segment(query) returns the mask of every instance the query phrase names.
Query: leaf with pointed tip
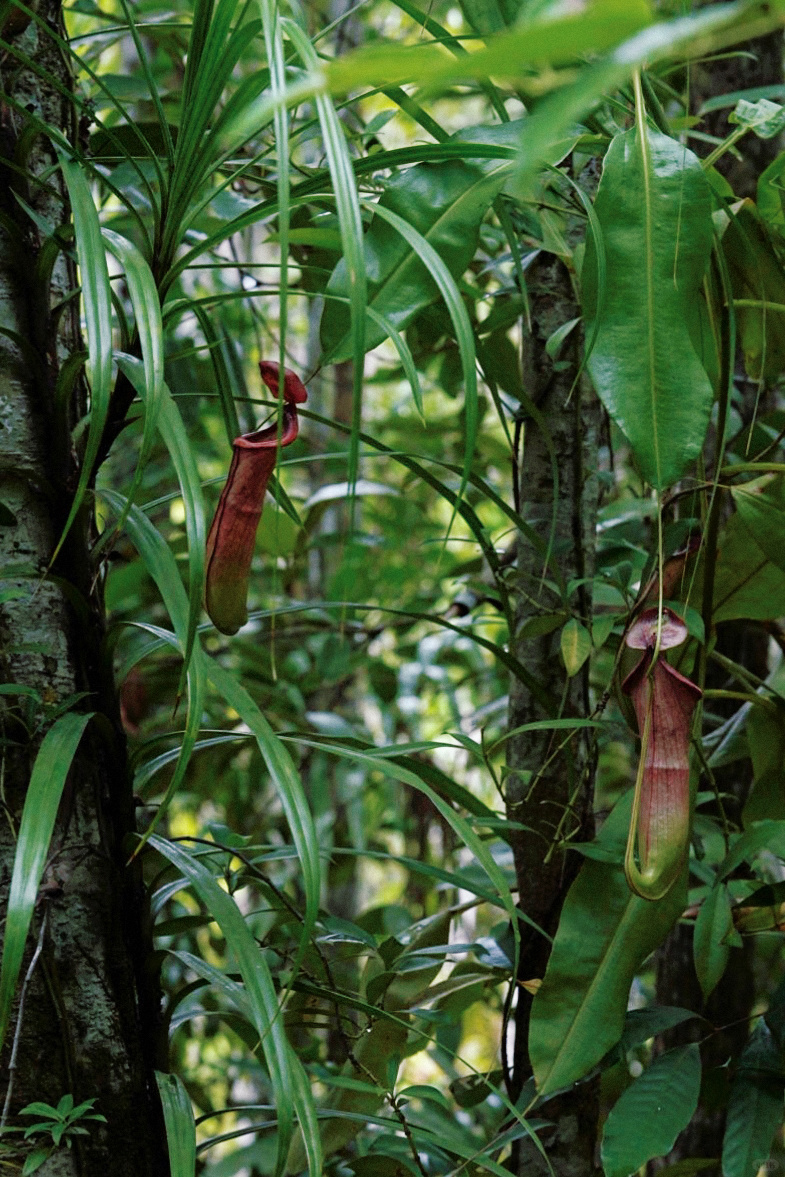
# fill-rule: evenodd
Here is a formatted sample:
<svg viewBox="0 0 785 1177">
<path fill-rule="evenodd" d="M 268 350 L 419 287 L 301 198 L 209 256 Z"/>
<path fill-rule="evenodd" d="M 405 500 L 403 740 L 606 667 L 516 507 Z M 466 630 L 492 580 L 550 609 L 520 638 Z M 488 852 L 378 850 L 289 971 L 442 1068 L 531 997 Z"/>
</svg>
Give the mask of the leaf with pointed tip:
<svg viewBox="0 0 785 1177">
<path fill-rule="evenodd" d="M 596 325 L 596 339 L 587 365 L 601 400 L 629 440 L 646 481 L 660 489 L 673 484 L 701 452 L 713 400 L 712 385 L 696 353 L 688 327 L 712 248 L 711 194 L 698 158 L 678 142 L 639 123 L 637 127 L 617 135 L 608 150 L 594 208 L 602 229 L 606 262 L 605 297 L 597 320 L 599 293 L 597 258 L 592 239 L 588 240 L 582 292 L 589 336 Z"/>
</svg>

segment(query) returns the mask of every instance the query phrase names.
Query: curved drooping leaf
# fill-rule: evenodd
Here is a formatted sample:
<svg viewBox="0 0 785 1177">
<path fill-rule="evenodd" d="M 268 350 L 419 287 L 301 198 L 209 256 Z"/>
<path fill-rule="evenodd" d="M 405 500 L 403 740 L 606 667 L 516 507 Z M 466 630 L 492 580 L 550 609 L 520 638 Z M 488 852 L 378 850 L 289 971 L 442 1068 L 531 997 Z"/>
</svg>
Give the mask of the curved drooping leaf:
<svg viewBox="0 0 785 1177">
<path fill-rule="evenodd" d="M 700 287 L 712 247 L 711 195 L 698 158 L 678 142 L 648 128 L 642 118 L 636 127 L 616 136 L 608 150 L 594 208 L 602 229 L 606 259 L 606 283 L 600 317 L 595 324 L 599 294 L 596 253 L 589 238 L 583 280 L 583 299 L 589 336 L 596 325 L 596 339 L 587 365 L 602 402 L 629 440 L 646 481 L 660 489 L 674 483 L 701 451 L 712 405 L 713 388 L 694 348 L 688 323 L 701 296 Z"/>
<path fill-rule="evenodd" d="M 3 951 L 0 969 L 0 1047 L 8 1027 L 12 1002 L 19 974 L 39 886 L 44 870 L 59 805 L 68 772 L 79 743 L 92 714 L 65 713 L 57 719 L 46 735 L 37 754 L 26 796 L 18 835 L 5 919 Z"/>
<path fill-rule="evenodd" d="M 783 1119 L 783 1098 L 785 1083 L 780 1049 L 765 1020 L 761 1019 L 755 1028 L 742 1054 L 731 1088 L 722 1153 L 722 1170 L 724 1177 L 753 1177 L 768 1160 L 774 1136 Z"/>
<path fill-rule="evenodd" d="M 439 254 L 453 278 L 463 274 L 475 252 L 481 221 L 503 185 L 509 169 L 504 164 L 488 175 L 479 167 L 455 160 L 436 164 L 419 164 L 402 172 L 389 182 L 379 203 L 414 226 Z M 364 238 L 365 266 L 368 277 L 369 306 L 400 332 L 418 312 L 438 298 L 438 286 L 412 246 L 390 224 L 375 216 Z M 328 301 L 322 318 L 321 335 L 323 348 L 334 363 L 351 356 L 348 309 L 344 301 L 349 295 L 346 262 L 340 261 L 327 286 Z M 372 321 L 366 327 L 365 350 L 375 347 L 387 336 L 384 328 Z"/>
<path fill-rule="evenodd" d="M 691 1044 L 660 1055 L 632 1085 L 625 1090 L 609 1114 L 605 1124 L 601 1151 L 603 1167 L 606 1177 L 629 1177 L 640 1169 L 648 1160 L 665 1155 L 672 1147 L 679 1133 L 689 1122 L 697 1107 L 701 1078 L 701 1064 L 698 1044 Z"/>
<path fill-rule="evenodd" d="M 621 865 L 587 858 L 568 893 L 543 982 L 534 998 L 530 1024 L 529 1053 L 540 1096 L 553 1093 L 584 1077 L 618 1041 L 623 1032 L 629 992 L 634 975 L 647 956 L 658 946 L 683 910 L 686 900 L 684 875 L 661 900 L 647 901 L 631 893 Z M 596 844 L 602 848 L 619 848 L 622 853 L 628 830 L 632 797 L 630 792 L 620 800 L 603 826 Z"/>
<path fill-rule="evenodd" d="M 306 1131 L 316 1120 L 310 1088 L 299 1081 L 300 1063 L 285 1036 L 278 999 L 267 962 L 232 896 L 226 893 L 206 867 L 180 845 L 152 834 L 150 841 L 154 848 L 172 863 L 188 881 L 217 922 L 237 963 L 249 1001 L 255 1029 L 259 1035 L 264 1056 L 268 1067 L 278 1115 L 279 1170 L 283 1168 L 283 1160 L 292 1135 L 294 1112 Z M 317 1177 L 322 1168 L 317 1144 L 309 1156 L 309 1175 Z"/>
</svg>

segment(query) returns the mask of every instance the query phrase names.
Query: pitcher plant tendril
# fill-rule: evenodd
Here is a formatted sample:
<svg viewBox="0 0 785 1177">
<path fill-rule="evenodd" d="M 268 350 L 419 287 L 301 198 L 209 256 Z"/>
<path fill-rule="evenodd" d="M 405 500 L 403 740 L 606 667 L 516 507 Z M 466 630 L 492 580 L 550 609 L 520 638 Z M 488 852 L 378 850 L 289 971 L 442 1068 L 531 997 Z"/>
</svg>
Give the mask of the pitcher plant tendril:
<svg viewBox="0 0 785 1177">
<path fill-rule="evenodd" d="M 631 627 L 625 639 L 628 647 L 644 651 L 637 665 L 623 681 L 622 690 L 631 697 L 641 737 L 641 751 L 625 858 L 625 873 L 630 888 L 645 899 L 656 900 L 665 895 L 681 873 L 688 849 L 690 821 L 689 749 L 692 714 L 702 693 L 699 687 L 672 667 L 659 653 L 683 643 L 688 631 L 682 619 L 665 607 L 658 626 L 659 609 L 651 608 L 642 613 Z"/>
<path fill-rule="evenodd" d="M 238 437 L 234 440 L 231 466 L 208 535 L 206 549 L 206 580 L 205 603 L 208 614 L 218 630 L 227 635 L 235 634 L 247 621 L 247 591 L 257 529 L 262 514 L 266 489 L 277 460 L 279 447 L 290 445 L 297 437 L 299 426 L 296 405 L 307 401 L 307 392 L 298 375 L 285 368 L 283 384 L 284 403 L 280 425 L 278 421 L 264 428 Z M 263 382 L 275 396 L 279 395 L 280 379 L 279 364 L 263 361 L 259 366 Z"/>
</svg>

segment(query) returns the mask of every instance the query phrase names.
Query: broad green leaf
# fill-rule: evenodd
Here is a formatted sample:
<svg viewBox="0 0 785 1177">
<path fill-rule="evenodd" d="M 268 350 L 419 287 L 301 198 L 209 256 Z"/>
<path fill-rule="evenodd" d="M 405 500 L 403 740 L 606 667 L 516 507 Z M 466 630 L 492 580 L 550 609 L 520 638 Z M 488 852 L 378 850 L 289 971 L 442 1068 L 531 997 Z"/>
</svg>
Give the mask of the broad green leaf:
<svg viewBox="0 0 785 1177">
<path fill-rule="evenodd" d="M 163 1109 L 168 1148 L 171 1177 L 194 1177 L 196 1162 L 196 1133 L 192 1106 L 186 1090 L 179 1076 L 156 1071 L 155 1076 Z"/>
<path fill-rule="evenodd" d="M 781 152 L 759 176 L 757 184 L 756 202 L 759 215 L 770 232 L 782 238 L 785 234 L 785 186 L 783 174 L 785 170 L 785 153 Z"/>
<path fill-rule="evenodd" d="M 752 760 L 754 783 L 743 812 L 743 825 L 747 829 L 753 822 L 768 818 L 785 821 L 785 713 L 779 707 L 774 714 L 760 707 L 752 707 L 746 717 L 745 728 L 748 749 Z"/>
<path fill-rule="evenodd" d="M 88 348 L 87 370 L 90 383 L 90 416 L 85 447 L 77 487 L 63 531 L 55 551 L 56 555 L 79 510 L 90 481 L 107 417 L 112 386 L 112 337 L 111 294 L 108 271 L 98 216 L 87 179 L 80 165 L 60 154 L 60 164 L 71 202 L 80 272 Z"/>
<path fill-rule="evenodd" d="M 661 942 L 686 905 L 685 877 L 662 899 L 652 903 L 630 892 L 621 865 L 587 859 L 567 894 L 545 976 L 533 1002 L 530 1027 L 529 1052 L 540 1096 L 551 1094 L 584 1077 L 619 1040 L 622 1034 L 631 982 L 643 961 Z M 616 806 L 600 832 L 597 845 L 612 848 L 625 841 L 630 818 L 631 796 L 629 792 Z"/>
<path fill-rule="evenodd" d="M 255 1028 L 259 1036 L 270 1077 L 278 1120 L 278 1154 L 280 1163 L 288 1150 L 292 1135 L 294 1111 L 303 1125 L 314 1123 L 315 1115 L 310 1088 L 299 1082 L 295 1070 L 300 1064 L 286 1038 L 275 989 L 266 960 L 244 919 L 234 899 L 220 887 L 216 879 L 203 864 L 179 845 L 152 834 L 149 841 L 157 851 L 174 864 L 191 885 L 218 923 L 240 971 L 250 1003 Z M 321 1166 L 308 1165 L 311 1177 L 321 1177 Z"/>
<path fill-rule="evenodd" d="M 39 886 L 45 866 L 63 788 L 80 740 L 93 713 L 81 714 L 67 712 L 58 718 L 46 734 L 36 757 L 27 791 L 17 840 L 5 919 L 3 951 L 0 967 L 0 1048 L 7 1032 L 12 1005 Z"/>
<path fill-rule="evenodd" d="M 747 99 L 741 99 L 728 117 L 728 123 L 738 125 L 753 132 L 760 138 L 765 139 L 772 138 L 780 133 L 785 127 L 785 107 L 764 97 L 751 102 Z"/>
<path fill-rule="evenodd" d="M 785 304 L 785 277 L 765 225 L 752 201 L 746 200 L 732 206 L 730 216 L 722 237 L 722 249 L 727 262 L 732 287 L 739 335 L 742 345 L 746 370 L 752 378 L 774 381 L 785 368 L 785 343 L 782 314 L 775 308 Z"/>
<path fill-rule="evenodd" d="M 504 164 L 489 175 L 477 167 L 457 160 L 438 164 L 421 164 L 405 170 L 388 182 L 377 208 L 389 209 L 409 222 L 439 254 L 452 278 L 459 278 L 475 254 L 481 222 L 503 185 L 508 169 Z M 398 332 L 408 325 L 418 312 L 437 298 L 440 290 L 416 248 L 379 215 L 375 215 L 364 238 L 364 262 L 368 280 L 369 306 Z M 334 363 L 352 354 L 345 303 L 348 291 L 346 261 L 340 260 L 328 284 L 326 306 L 322 317 L 321 336 L 324 351 Z M 367 350 L 378 345 L 387 333 L 374 323 L 367 328 L 365 346 Z"/>
<path fill-rule="evenodd" d="M 609 1114 L 604 1129 L 601 1150 L 602 1161 L 605 1177 L 630 1177 L 651 1159 L 663 1156 L 670 1151 L 679 1133 L 690 1121 L 697 1107 L 701 1078 L 700 1052 L 696 1043 L 661 1054 L 632 1085 L 625 1090 Z"/>
<path fill-rule="evenodd" d="M 744 618 L 756 620 L 773 620 L 785 614 L 785 574 L 750 542 L 750 533 L 738 513 L 732 517 L 721 531 L 718 541 L 718 552 L 715 574 L 714 605 L 713 620 L 717 622 Z M 690 592 L 690 602 L 699 609 L 702 597 L 703 570 L 700 566 Z"/>
<path fill-rule="evenodd" d="M 702 904 L 695 923 L 693 946 L 695 968 L 705 1000 L 712 993 L 725 971 L 730 954 L 730 945 L 724 941 L 733 928 L 730 898 L 725 883 L 717 883 L 708 893 Z"/>
<path fill-rule="evenodd" d="M 759 550 L 777 567 L 785 573 L 785 545 L 782 541 L 785 533 L 785 481 L 781 476 L 775 477 L 765 476 L 759 479 L 736 486 L 732 489 L 732 495 L 739 515 L 746 529 Z"/>
<path fill-rule="evenodd" d="M 578 673 L 590 654 L 592 646 L 591 637 L 587 629 L 576 618 L 570 618 L 562 630 L 561 637 L 561 651 L 567 673 L 571 677 Z"/>
<path fill-rule="evenodd" d="M 785 1092 L 785 1076 L 783 1072 L 781 1051 L 764 1019 L 760 1018 L 742 1054 L 732 1083 L 722 1150 L 722 1177 L 754 1177 L 769 1158 L 775 1134 L 783 1119 L 783 1096 Z"/>
<path fill-rule="evenodd" d="M 596 339 L 587 365 L 603 404 L 629 439 L 645 479 L 659 490 L 674 483 L 701 451 L 713 399 L 712 386 L 692 344 L 688 323 L 694 303 L 701 298 L 701 284 L 712 247 L 711 194 L 698 158 L 678 142 L 650 129 L 639 116 L 636 127 L 617 135 L 608 150 L 594 208 L 602 229 L 606 260 L 606 280 L 601 315 L 595 320 L 599 295 L 596 253 L 589 238 L 582 291 L 589 335 L 596 325 Z"/>
</svg>

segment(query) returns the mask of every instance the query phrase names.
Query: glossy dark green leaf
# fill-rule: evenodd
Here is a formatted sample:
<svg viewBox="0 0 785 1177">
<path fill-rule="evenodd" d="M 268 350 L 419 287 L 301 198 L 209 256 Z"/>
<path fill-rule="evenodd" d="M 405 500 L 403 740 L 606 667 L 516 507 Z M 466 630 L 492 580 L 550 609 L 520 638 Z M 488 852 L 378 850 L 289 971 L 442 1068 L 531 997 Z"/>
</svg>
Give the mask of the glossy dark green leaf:
<svg viewBox="0 0 785 1177">
<path fill-rule="evenodd" d="M 402 217 L 417 229 L 440 255 L 451 275 L 457 278 L 465 271 L 475 251 L 481 222 L 508 175 L 505 164 L 488 175 L 481 169 L 458 160 L 437 164 L 421 164 L 400 173 L 389 182 L 379 204 Z M 438 288 L 428 270 L 412 248 L 390 224 L 375 216 L 364 240 L 369 306 L 400 332 L 418 312 L 438 297 Z M 328 299 L 322 319 L 321 334 L 323 348 L 334 363 L 351 355 L 348 309 L 345 302 L 329 301 L 329 297 L 346 300 L 349 294 L 346 265 L 343 259 L 337 266 L 327 288 Z M 365 349 L 375 347 L 387 336 L 384 328 L 371 321 L 366 330 Z"/>
<path fill-rule="evenodd" d="M 722 1177 L 754 1177 L 769 1158 L 774 1136 L 783 1119 L 783 1096 L 785 1092 L 785 1076 L 783 1072 L 781 1052 L 766 1022 L 762 1018 L 756 1026 L 742 1054 L 732 1083 L 722 1150 Z"/>
<path fill-rule="evenodd" d="M 726 884 L 718 883 L 709 891 L 702 904 L 696 920 L 693 943 L 694 963 L 704 997 L 708 999 L 724 973 L 730 954 L 730 946 L 725 940 L 733 928 L 730 899 Z"/>
<path fill-rule="evenodd" d="M 602 1161 L 605 1177 L 630 1177 L 652 1158 L 661 1157 L 670 1151 L 679 1133 L 689 1122 L 697 1107 L 701 1078 L 701 1066 L 699 1048 L 695 1043 L 661 1054 L 629 1088 L 625 1090 L 609 1114 L 604 1129 L 601 1150 Z"/>
<path fill-rule="evenodd" d="M 630 892 L 622 865 L 587 859 L 567 895 L 546 973 L 532 1005 L 529 1053 L 541 1096 L 564 1088 L 587 1074 L 619 1040 L 622 1035 L 631 983 L 642 962 L 660 944 L 686 904 L 685 879 L 681 879 L 663 899 L 651 903 Z M 599 833 L 598 846 L 612 848 L 625 840 L 630 818 L 631 798 L 629 792 L 617 805 Z"/>
<path fill-rule="evenodd" d="M 616 136 L 608 150 L 594 208 L 602 229 L 606 259 L 606 280 L 594 346 L 587 365 L 602 402 L 627 436 L 646 480 L 659 489 L 677 480 L 701 451 L 713 399 L 712 386 L 695 350 L 687 324 L 691 306 L 700 296 L 700 288 L 712 247 L 711 196 L 698 157 L 676 141 L 650 129 L 639 119 L 636 127 Z M 589 238 L 584 272 L 583 297 L 589 335 L 593 329 L 602 293 L 598 286 L 596 252 Z"/>
</svg>

